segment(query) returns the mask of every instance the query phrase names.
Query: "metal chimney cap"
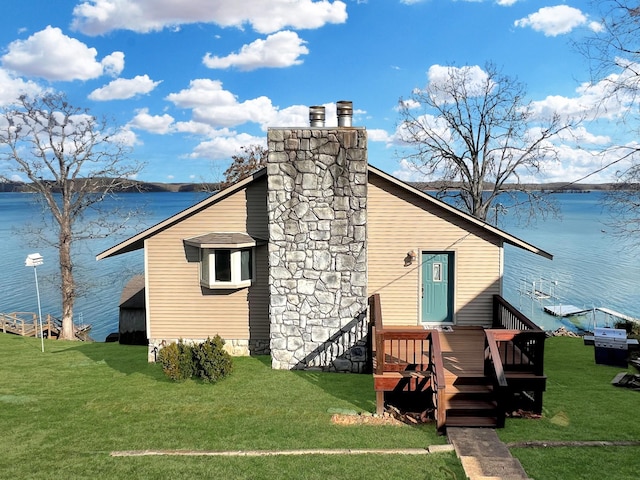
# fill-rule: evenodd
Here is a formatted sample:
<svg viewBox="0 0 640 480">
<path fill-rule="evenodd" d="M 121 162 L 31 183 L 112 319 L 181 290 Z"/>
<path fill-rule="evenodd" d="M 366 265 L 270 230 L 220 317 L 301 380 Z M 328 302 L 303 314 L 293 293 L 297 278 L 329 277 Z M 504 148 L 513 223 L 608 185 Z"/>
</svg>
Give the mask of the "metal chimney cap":
<svg viewBox="0 0 640 480">
<path fill-rule="evenodd" d="M 317 106 L 309 106 L 309 119 L 311 127 L 325 127 L 325 107 L 316 105 Z"/>
<path fill-rule="evenodd" d="M 342 100 L 337 102 L 336 103 L 337 112 L 338 120 L 338 126 L 347 127 L 352 127 L 353 105 L 352 101 L 346 101 Z"/>
</svg>

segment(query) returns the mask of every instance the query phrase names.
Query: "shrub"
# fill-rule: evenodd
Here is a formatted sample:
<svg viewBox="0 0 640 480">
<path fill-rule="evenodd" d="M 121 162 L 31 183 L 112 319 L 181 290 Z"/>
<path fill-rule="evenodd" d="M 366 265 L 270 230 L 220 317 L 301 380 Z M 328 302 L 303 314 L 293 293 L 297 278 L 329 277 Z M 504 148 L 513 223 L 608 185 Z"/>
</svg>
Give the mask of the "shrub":
<svg viewBox="0 0 640 480">
<path fill-rule="evenodd" d="M 628 335 L 636 336 L 640 336 L 640 323 L 632 321 L 626 320 L 621 320 L 615 323 L 615 328 L 627 330 L 626 331 Z"/>
<path fill-rule="evenodd" d="M 193 347 L 193 357 L 195 362 L 196 374 L 204 381 L 208 383 L 214 383 L 229 375 L 232 371 L 233 366 L 231 356 L 224 349 L 224 340 L 217 334 L 213 339 L 209 338 L 204 342 Z"/>
<path fill-rule="evenodd" d="M 162 366 L 163 371 L 171 380 L 178 381 L 182 381 L 192 377 L 195 371 L 193 355 L 193 348 L 189 345 L 185 344 L 181 339 L 176 343 L 172 343 L 162 348 L 158 354 L 158 361 Z"/>
<path fill-rule="evenodd" d="M 171 380 L 182 381 L 192 377 L 197 376 L 207 383 L 214 383 L 222 379 L 230 374 L 233 366 L 231 357 L 224 349 L 224 340 L 217 334 L 213 339 L 209 338 L 204 342 L 193 346 L 186 344 L 181 340 L 164 347 L 159 351 L 157 360 L 162 366 L 163 371 Z"/>
</svg>

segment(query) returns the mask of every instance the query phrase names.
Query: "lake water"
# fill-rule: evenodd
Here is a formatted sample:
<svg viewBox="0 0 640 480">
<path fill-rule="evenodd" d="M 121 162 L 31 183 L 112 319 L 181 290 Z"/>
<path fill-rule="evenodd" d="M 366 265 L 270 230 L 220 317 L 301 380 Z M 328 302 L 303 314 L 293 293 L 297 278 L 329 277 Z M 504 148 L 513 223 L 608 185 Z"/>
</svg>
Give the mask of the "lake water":
<svg viewBox="0 0 640 480">
<path fill-rule="evenodd" d="M 589 326 L 591 314 L 566 320 L 544 314 L 542 304 L 562 303 L 575 305 L 581 308 L 606 307 L 640 319 L 640 251 L 633 251 L 606 232 L 605 217 L 600 204 L 602 192 L 593 192 L 588 194 L 562 194 L 557 196 L 563 217 L 539 221 L 535 226 L 523 227 L 512 225 L 508 213 L 504 219 L 507 231 L 553 254 L 553 262 L 511 246 L 505 246 L 504 297 L 545 329 L 552 330 L 562 325 L 572 330 Z M 134 233 L 188 207 L 203 198 L 202 194 L 187 193 L 122 194 L 122 200 L 133 208 L 143 206 L 147 213 L 140 223 L 117 236 L 84 242 L 77 247 L 76 271 L 83 279 L 87 294 L 78 299 L 75 308 L 75 323 L 92 325 L 91 337 L 99 341 L 118 328 L 118 306 L 122 288 L 133 274 L 143 273 L 143 253 L 139 251 L 96 262 L 95 255 L 125 239 Z M 37 221 L 41 207 L 34 204 L 30 194 L 0 193 L 0 260 L 5 272 L 0 278 L 0 312 L 38 311 L 33 269 L 23 266 L 27 254 L 37 252 L 43 255 L 45 264 L 37 269 L 43 314 L 60 315 L 59 293 L 56 288 L 57 254 L 54 249 L 31 245 L 17 230 L 28 221 Z M 559 299 L 542 301 L 529 295 L 534 286 L 554 294 Z"/>
</svg>

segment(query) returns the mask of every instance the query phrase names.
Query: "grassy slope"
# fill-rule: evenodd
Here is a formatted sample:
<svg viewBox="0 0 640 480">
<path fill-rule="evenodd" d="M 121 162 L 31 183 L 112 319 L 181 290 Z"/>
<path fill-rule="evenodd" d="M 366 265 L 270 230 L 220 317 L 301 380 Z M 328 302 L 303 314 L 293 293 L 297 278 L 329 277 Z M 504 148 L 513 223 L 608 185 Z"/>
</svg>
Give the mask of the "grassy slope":
<svg viewBox="0 0 640 480">
<path fill-rule="evenodd" d="M 542 419 L 533 421 L 516 419 L 508 420 L 505 429 L 499 431 L 500 438 L 506 442 L 538 440 L 549 441 L 604 441 L 627 440 L 640 441 L 640 423 L 638 416 L 640 409 L 640 392 L 614 387 L 610 383 L 616 374 L 625 369 L 595 364 L 593 347 L 584 346 L 581 339 L 555 337 L 547 340 L 545 355 L 545 372 L 548 377 L 547 391 L 544 398 L 544 414 Z M 614 478 L 618 480 L 640 478 L 640 447 L 619 447 L 609 448 L 599 447 L 555 448 L 512 449 L 512 453 L 519 458 L 528 474 L 534 479 L 591 479 Z"/>
<path fill-rule="evenodd" d="M 108 452 L 115 450 L 169 449 L 218 450 L 325 448 L 380 448 L 421 447 L 446 441 L 431 428 L 354 426 L 348 427 L 331 425 L 329 410 L 335 408 L 373 411 L 374 398 L 371 376 L 272 371 L 266 358 L 243 358 L 235 360 L 235 373 L 215 386 L 192 381 L 176 384 L 166 380 L 158 366 L 146 364 L 146 348 L 105 344 L 85 344 L 47 340 L 44 354 L 40 352 L 40 340 L 0 335 L 0 451 L 0 478 L 148 478 L 156 476 L 178 478 L 206 477 L 235 478 L 364 478 L 463 478 L 460 464 L 452 453 L 417 457 L 387 456 L 278 457 L 260 458 L 179 457 L 112 458 Z"/>
</svg>

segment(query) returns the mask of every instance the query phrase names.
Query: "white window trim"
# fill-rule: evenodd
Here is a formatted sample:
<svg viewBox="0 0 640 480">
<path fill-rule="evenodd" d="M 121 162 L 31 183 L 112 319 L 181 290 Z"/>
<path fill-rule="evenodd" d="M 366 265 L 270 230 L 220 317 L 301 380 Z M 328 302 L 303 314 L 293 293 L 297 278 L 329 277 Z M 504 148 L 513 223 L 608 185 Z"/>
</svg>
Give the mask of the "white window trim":
<svg viewBox="0 0 640 480">
<path fill-rule="evenodd" d="M 256 275 L 255 262 L 255 247 L 245 247 L 241 248 L 200 248 L 200 271 L 199 273 L 201 286 L 210 289 L 237 289 L 246 288 L 252 285 Z M 231 250 L 231 281 L 216 281 L 215 260 L 215 253 L 219 250 Z M 241 273 L 242 269 L 241 262 L 241 252 L 248 249 L 251 253 L 251 278 L 246 280 L 241 280 Z M 209 259 L 208 263 L 203 259 L 206 254 Z M 208 272 L 204 270 L 206 265 L 208 265 Z"/>
</svg>

